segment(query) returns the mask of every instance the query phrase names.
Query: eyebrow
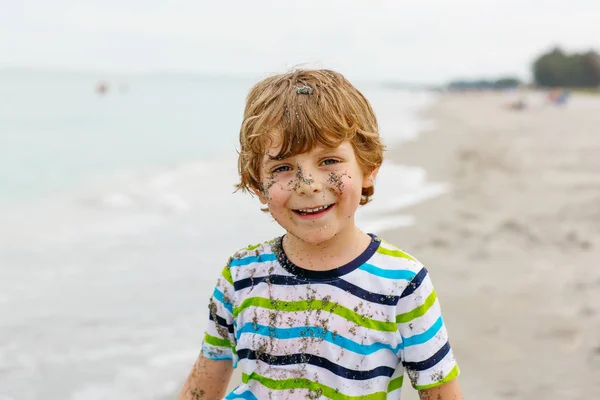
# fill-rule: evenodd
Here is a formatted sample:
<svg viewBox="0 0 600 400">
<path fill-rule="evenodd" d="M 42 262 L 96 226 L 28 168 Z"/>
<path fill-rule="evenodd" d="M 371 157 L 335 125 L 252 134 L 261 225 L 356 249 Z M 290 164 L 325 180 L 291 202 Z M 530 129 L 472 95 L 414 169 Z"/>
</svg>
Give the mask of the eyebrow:
<svg viewBox="0 0 600 400">
<path fill-rule="evenodd" d="M 268 154 L 265 154 L 266 158 L 266 162 L 274 162 L 283 160 L 286 158 L 288 158 L 288 156 L 279 156 L 281 157 L 276 156 L 272 156 Z"/>
<path fill-rule="evenodd" d="M 286 157 L 280 157 L 272 156 L 268 154 L 265 154 L 265 157 L 263 157 L 263 161 L 262 165 L 267 167 L 277 163 L 278 162 L 285 160 Z"/>
<path fill-rule="evenodd" d="M 325 154 L 333 153 L 337 155 L 345 155 L 346 152 L 338 147 L 332 148 L 322 147 L 318 147 L 316 151 L 317 155 L 321 156 Z M 284 155 L 280 157 L 274 156 L 265 153 L 265 158 L 263 158 L 264 162 L 262 162 L 266 165 L 272 164 L 290 157 L 290 155 Z"/>
<path fill-rule="evenodd" d="M 327 148 L 323 147 L 317 150 L 317 155 L 320 157 L 327 156 L 344 157 L 342 158 L 348 157 L 348 154 L 346 150 L 342 149 L 341 150 L 339 146 L 338 147 L 332 148 Z"/>
</svg>

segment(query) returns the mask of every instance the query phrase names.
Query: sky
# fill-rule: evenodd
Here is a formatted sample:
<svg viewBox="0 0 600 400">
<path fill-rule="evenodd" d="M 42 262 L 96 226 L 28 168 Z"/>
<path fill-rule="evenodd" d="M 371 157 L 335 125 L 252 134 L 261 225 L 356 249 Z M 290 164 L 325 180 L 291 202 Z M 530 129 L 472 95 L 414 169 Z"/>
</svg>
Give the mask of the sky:
<svg viewBox="0 0 600 400">
<path fill-rule="evenodd" d="M 600 50 L 600 8 L 595 0 L 453 0 L 423 0 L 419 1 L 365 0 L 242 1 L 172 0 L 0 0 L 0 68 L 42 68 L 102 71 L 119 73 L 176 72 L 253 76 L 281 72 L 296 66 L 335 68 L 351 78 L 423 83 L 440 83 L 459 78 L 494 78 L 510 74 L 529 80 L 531 63 L 540 54 L 558 45 L 568 51 Z"/>
</svg>

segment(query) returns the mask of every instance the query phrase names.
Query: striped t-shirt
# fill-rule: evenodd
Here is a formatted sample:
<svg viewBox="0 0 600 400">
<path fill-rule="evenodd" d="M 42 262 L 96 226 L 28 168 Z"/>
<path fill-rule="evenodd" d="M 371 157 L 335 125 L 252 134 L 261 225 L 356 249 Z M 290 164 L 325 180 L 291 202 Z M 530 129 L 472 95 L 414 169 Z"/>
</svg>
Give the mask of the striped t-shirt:
<svg viewBox="0 0 600 400">
<path fill-rule="evenodd" d="M 350 263 L 329 271 L 314 271 L 300 268 L 289 261 L 282 249 L 282 238 L 244 249 L 233 256 L 223 270 L 209 303 L 210 319 L 202 348 L 205 357 L 217 360 L 232 359 L 234 366 L 242 368 L 242 384 L 224 398 L 231 399 L 307 398 L 312 399 L 399 399 L 405 368 L 414 388 L 419 390 L 431 388 L 454 379 L 460 373 L 448 340 L 437 297 L 426 269 L 413 257 L 372 235 L 372 241 L 366 250 Z"/>
</svg>

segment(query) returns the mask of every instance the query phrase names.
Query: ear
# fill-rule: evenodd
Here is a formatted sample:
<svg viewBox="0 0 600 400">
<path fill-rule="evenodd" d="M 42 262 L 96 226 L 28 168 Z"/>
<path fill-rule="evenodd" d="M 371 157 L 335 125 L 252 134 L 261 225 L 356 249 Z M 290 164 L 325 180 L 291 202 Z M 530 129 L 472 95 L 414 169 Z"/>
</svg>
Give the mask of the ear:
<svg viewBox="0 0 600 400">
<path fill-rule="evenodd" d="M 362 186 L 364 188 L 372 187 L 374 184 L 376 178 L 379 171 L 379 166 L 375 168 L 366 174 L 365 175 Z"/>
<path fill-rule="evenodd" d="M 261 204 L 266 205 L 268 202 L 266 197 L 263 191 L 257 188 L 253 187 L 251 187 L 252 192 L 258 197 Z"/>
</svg>

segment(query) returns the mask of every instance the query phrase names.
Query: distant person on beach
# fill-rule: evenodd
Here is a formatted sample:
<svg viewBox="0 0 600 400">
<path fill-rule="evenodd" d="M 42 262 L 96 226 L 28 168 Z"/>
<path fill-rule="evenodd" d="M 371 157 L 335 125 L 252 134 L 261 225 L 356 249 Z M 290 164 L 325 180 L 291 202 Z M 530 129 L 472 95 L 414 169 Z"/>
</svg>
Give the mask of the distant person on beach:
<svg viewBox="0 0 600 400">
<path fill-rule="evenodd" d="M 551 104 L 559 106 L 567 105 L 566 104 L 569 98 L 570 93 L 568 90 L 562 89 L 553 89 L 548 93 L 547 97 L 547 101 Z"/>
<path fill-rule="evenodd" d="M 522 111 L 528 108 L 528 103 L 526 100 L 526 91 L 524 87 L 519 87 L 516 92 L 517 98 L 517 99 L 509 102 L 505 104 L 505 107 L 509 109 L 509 110 L 518 111 Z"/>
<path fill-rule="evenodd" d="M 520 111 L 524 110 L 527 108 L 527 104 L 523 99 L 520 99 L 513 101 L 506 104 L 506 107 L 511 110 Z"/>
<path fill-rule="evenodd" d="M 224 267 L 208 304 L 209 319 L 200 354 L 181 391 L 180 400 L 225 399 L 315 399 L 319 398 L 342 399 L 399 399 L 405 371 L 422 399 L 461 400 L 462 396 L 456 377 L 459 373 L 442 316 L 439 302 L 427 269 L 412 256 L 375 235 L 362 232 L 355 224 L 355 211 L 369 202 L 374 193 L 374 182 L 384 157 L 375 115 L 367 99 L 339 73 L 327 70 L 297 70 L 262 80 L 253 87 L 248 95 L 240 132 L 239 189 L 255 194 L 268 212 L 286 232 L 283 236 L 245 248 L 235 253 Z M 242 369 L 242 383 L 227 395 L 226 390 L 235 367 Z"/>
</svg>

